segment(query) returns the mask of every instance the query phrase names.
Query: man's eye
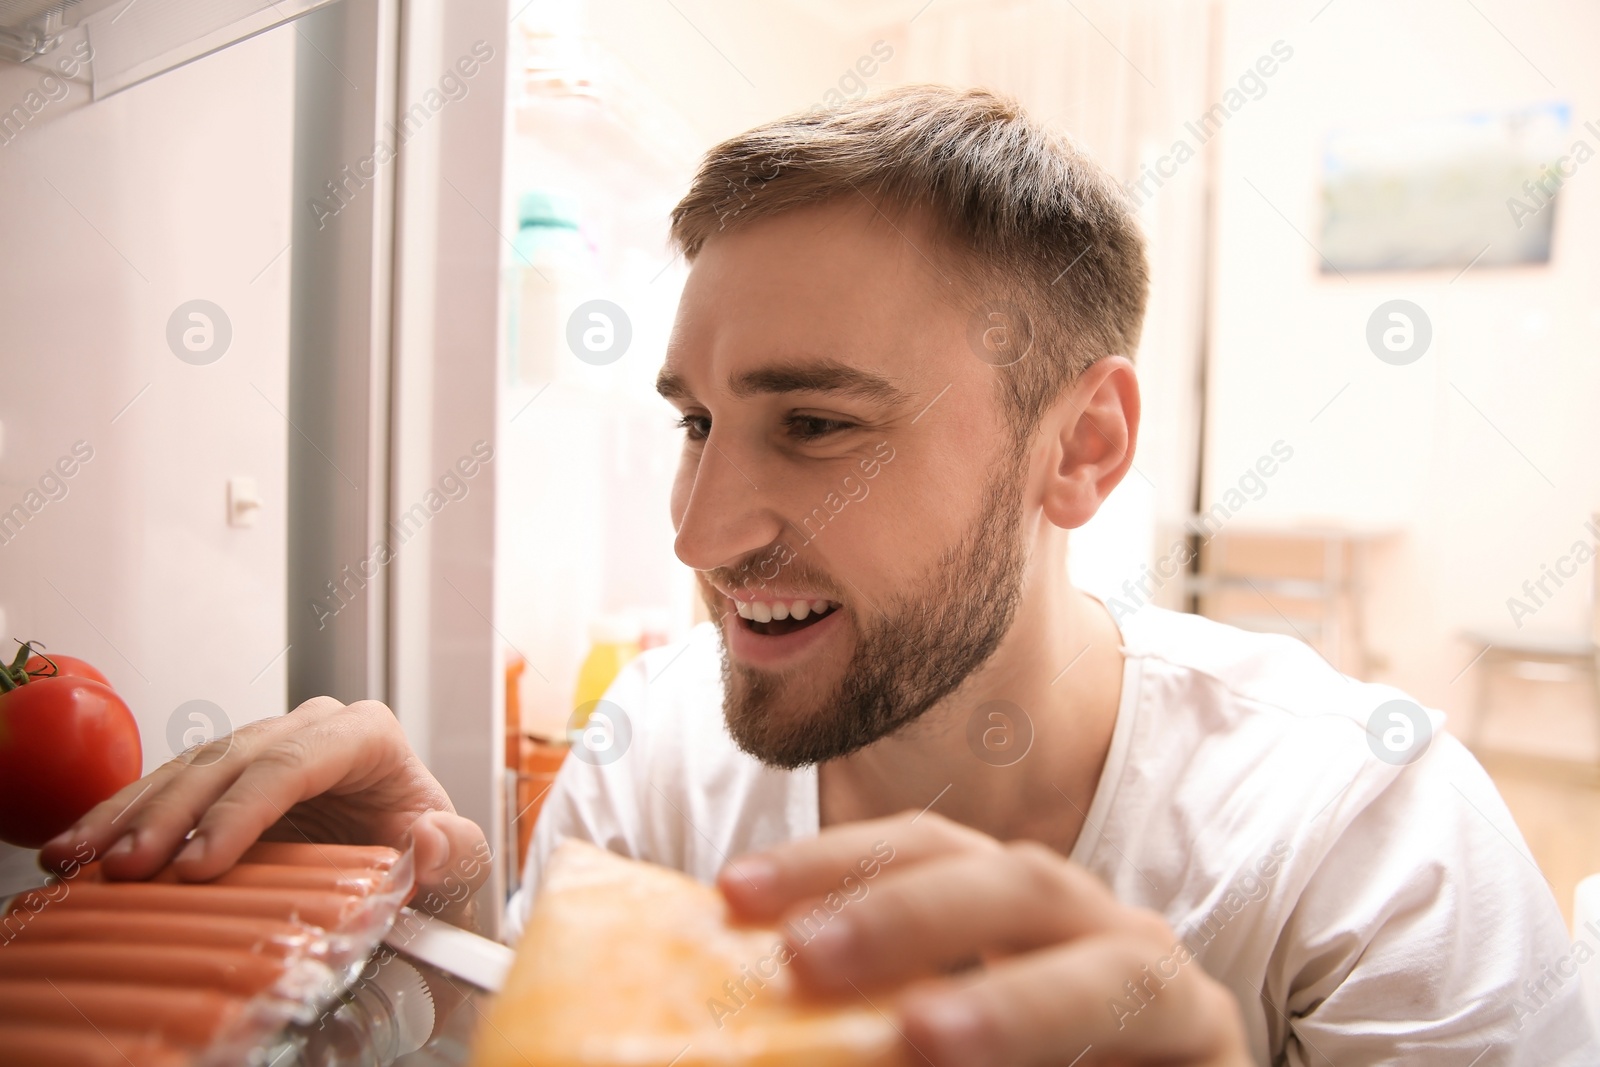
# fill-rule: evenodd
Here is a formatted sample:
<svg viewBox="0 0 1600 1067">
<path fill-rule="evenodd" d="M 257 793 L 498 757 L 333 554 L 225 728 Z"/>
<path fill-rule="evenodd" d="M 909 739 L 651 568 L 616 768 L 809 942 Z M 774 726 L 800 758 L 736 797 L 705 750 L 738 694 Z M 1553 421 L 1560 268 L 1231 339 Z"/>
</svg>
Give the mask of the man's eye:
<svg viewBox="0 0 1600 1067">
<path fill-rule="evenodd" d="M 814 440 L 852 427 L 854 424 L 844 421 L 813 416 L 799 415 L 791 415 L 788 420 L 789 430 L 793 436 L 802 440 Z"/>
<path fill-rule="evenodd" d="M 711 426 L 710 416 L 697 414 L 686 414 L 677 420 L 676 425 L 683 430 L 688 439 L 694 441 L 704 441 L 708 437 Z"/>
</svg>

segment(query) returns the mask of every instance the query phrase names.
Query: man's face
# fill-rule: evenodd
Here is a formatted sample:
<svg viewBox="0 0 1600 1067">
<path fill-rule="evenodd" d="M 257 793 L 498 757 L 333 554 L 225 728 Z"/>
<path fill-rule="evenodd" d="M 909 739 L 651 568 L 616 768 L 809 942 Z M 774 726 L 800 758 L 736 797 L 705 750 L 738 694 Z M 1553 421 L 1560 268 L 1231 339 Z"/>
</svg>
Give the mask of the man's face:
<svg viewBox="0 0 1600 1067">
<path fill-rule="evenodd" d="M 986 660 L 1011 625 L 1027 560 L 1020 529 L 1023 457 L 994 388 L 994 369 L 967 346 L 972 298 L 950 273 L 933 237 L 910 220 L 887 221 L 859 199 L 786 213 L 708 239 L 689 274 L 661 378 L 662 391 L 683 413 L 685 443 L 671 501 L 678 556 L 697 572 L 703 596 L 724 637 L 725 718 L 739 745 L 770 764 L 796 766 L 843 756 L 917 718 Z"/>
</svg>

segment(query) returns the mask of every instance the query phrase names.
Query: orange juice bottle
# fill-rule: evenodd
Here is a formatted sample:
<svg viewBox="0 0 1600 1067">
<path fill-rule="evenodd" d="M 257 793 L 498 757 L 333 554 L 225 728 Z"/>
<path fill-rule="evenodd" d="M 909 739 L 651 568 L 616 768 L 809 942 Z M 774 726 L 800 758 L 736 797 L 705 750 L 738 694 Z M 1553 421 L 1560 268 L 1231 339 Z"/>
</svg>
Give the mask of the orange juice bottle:
<svg viewBox="0 0 1600 1067">
<path fill-rule="evenodd" d="M 583 730 L 596 701 L 600 700 L 625 665 L 640 653 L 638 622 L 624 615 L 601 615 L 592 622 L 589 629 L 591 647 L 580 669 L 574 696 L 574 718 L 569 724 L 569 733 Z"/>
</svg>

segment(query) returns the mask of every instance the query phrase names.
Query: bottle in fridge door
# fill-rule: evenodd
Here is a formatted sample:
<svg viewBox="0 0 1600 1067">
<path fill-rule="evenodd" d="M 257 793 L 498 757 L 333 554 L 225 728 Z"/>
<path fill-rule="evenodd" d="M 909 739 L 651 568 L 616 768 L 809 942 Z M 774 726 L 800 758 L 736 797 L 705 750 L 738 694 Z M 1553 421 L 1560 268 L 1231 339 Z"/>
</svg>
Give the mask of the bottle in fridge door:
<svg viewBox="0 0 1600 1067">
<path fill-rule="evenodd" d="M 597 276 L 594 253 L 581 231 L 576 199 L 555 190 L 532 190 L 519 199 L 517 234 L 511 259 L 512 289 L 510 302 L 510 377 L 512 386 L 544 387 L 573 368 L 566 340 L 567 319 Z"/>
<path fill-rule="evenodd" d="M 626 664 L 640 654 L 640 629 L 637 619 L 628 614 L 599 615 L 589 626 L 590 649 L 580 668 L 574 695 L 574 712 L 570 727 L 574 743 L 578 743 L 598 702 Z"/>
</svg>

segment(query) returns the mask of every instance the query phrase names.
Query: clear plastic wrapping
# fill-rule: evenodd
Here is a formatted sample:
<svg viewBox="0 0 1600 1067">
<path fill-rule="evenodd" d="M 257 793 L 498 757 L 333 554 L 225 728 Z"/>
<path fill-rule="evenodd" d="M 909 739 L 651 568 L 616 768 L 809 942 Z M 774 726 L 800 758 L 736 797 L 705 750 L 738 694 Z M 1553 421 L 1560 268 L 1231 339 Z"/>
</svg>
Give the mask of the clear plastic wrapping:
<svg viewBox="0 0 1600 1067">
<path fill-rule="evenodd" d="M 238 865 L 210 883 L 182 883 L 168 870 L 145 882 L 109 882 L 93 862 L 0 903 L 0 1047 L 17 1067 L 40 1063 L 94 1063 L 101 1050 L 134 1067 L 234 1067 L 255 1062 L 275 1034 L 291 1023 L 311 1023 L 349 988 L 415 889 L 413 854 L 375 847 L 263 843 L 252 848 Z"/>
</svg>

